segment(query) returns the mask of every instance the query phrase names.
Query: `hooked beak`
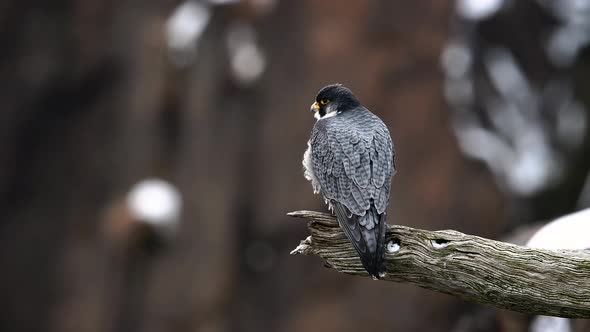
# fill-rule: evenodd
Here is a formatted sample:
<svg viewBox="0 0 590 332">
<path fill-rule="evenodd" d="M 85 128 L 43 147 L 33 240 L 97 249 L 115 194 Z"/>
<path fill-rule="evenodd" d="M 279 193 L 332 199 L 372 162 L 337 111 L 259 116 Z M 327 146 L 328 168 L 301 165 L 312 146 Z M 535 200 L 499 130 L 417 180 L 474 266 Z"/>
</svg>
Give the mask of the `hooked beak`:
<svg viewBox="0 0 590 332">
<path fill-rule="evenodd" d="M 320 107 L 317 101 L 313 103 L 310 108 L 310 112 L 316 112 L 318 111 Z"/>
</svg>

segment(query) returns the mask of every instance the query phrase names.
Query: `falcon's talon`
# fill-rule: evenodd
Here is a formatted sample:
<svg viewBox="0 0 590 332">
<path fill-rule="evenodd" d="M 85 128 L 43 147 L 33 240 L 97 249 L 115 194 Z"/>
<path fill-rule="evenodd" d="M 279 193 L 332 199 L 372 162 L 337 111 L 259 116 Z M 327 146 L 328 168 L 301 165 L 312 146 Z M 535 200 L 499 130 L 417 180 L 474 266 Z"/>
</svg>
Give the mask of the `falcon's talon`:
<svg viewBox="0 0 590 332">
<path fill-rule="evenodd" d="M 312 182 L 314 192 L 320 192 L 328 203 L 329 208 L 337 217 L 339 224 L 359 255 L 364 267 L 370 275 L 376 278 L 382 277 L 385 246 L 386 218 L 386 210 L 389 200 L 390 181 L 395 171 L 395 157 L 393 144 L 386 125 L 375 115 L 362 105 L 349 89 L 340 84 L 332 84 L 321 89 L 310 109 L 316 119 L 304 158 L 305 177 Z"/>
</svg>

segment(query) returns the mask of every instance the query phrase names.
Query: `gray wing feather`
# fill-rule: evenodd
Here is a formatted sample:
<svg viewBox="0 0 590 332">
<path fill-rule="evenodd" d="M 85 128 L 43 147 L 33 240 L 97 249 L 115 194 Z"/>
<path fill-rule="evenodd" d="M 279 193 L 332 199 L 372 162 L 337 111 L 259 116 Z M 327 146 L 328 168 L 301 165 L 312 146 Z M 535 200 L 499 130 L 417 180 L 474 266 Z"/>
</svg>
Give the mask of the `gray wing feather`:
<svg viewBox="0 0 590 332">
<path fill-rule="evenodd" d="M 338 117 L 316 122 L 311 137 L 313 171 L 322 189 L 322 194 L 328 199 L 334 199 L 340 202 L 355 215 L 364 215 L 368 208 L 372 199 L 375 203 L 378 213 L 384 213 L 389 200 L 389 187 L 392 176 L 395 172 L 394 154 L 392 141 L 386 126 L 376 117 L 372 115 L 365 122 L 353 127 L 343 121 L 335 121 Z M 359 121 L 356 119 L 348 120 L 353 121 Z"/>
</svg>

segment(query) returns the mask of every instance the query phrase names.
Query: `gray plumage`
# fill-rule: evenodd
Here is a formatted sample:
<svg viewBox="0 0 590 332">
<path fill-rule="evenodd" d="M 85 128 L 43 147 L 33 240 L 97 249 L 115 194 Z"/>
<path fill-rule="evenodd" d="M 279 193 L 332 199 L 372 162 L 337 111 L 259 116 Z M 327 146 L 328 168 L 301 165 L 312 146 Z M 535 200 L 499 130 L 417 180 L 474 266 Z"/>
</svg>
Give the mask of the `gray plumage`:
<svg viewBox="0 0 590 332">
<path fill-rule="evenodd" d="M 356 102 L 348 103 L 336 103 L 341 98 L 327 94 L 333 98 L 334 106 L 324 111 L 324 115 L 314 125 L 304 161 L 306 178 L 312 181 L 314 191 L 322 194 L 336 215 L 340 225 L 358 253 L 365 268 L 372 276 L 379 278 L 383 271 L 383 255 L 386 225 L 386 209 L 389 202 L 389 193 L 391 179 L 395 172 L 394 155 L 394 148 L 388 129 L 380 119 L 359 103 L 349 90 L 336 84 L 332 89 L 345 89 L 344 93 L 349 93 Z M 326 87 L 319 92 L 317 100 L 320 100 Z"/>
</svg>

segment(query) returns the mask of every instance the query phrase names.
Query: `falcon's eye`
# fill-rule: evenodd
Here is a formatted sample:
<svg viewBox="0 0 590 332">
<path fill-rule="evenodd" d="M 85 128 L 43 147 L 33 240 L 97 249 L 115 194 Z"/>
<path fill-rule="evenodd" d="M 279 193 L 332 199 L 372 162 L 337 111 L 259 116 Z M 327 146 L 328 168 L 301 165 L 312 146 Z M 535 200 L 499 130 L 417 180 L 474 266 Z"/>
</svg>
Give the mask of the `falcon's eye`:
<svg viewBox="0 0 590 332">
<path fill-rule="evenodd" d="M 320 99 L 320 104 L 323 105 L 325 105 L 329 103 L 330 101 L 327 99 L 322 99 L 321 101 Z"/>
</svg>

